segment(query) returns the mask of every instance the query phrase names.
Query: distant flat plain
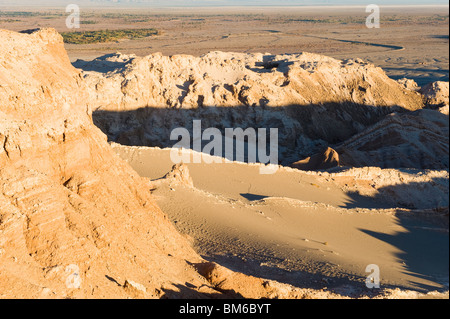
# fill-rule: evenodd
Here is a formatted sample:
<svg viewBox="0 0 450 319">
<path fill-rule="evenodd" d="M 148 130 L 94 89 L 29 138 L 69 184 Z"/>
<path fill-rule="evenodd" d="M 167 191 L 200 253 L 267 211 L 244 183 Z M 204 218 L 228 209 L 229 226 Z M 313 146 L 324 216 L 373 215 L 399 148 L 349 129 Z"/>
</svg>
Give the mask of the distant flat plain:
<svg viewBox="0 0 450 319">
<path fill-rule="evenodd" d="M 339 59 L 360 58 L 381 67 L 394 79 L 406 78 L 415 79 L 420 86 L 436 80 L 449 81 L 449 6 L 397 6 L 381 7 L 381 27 L 372 29 L 366 28 L 365 21 L 368 15 L 364 7 L 246 7 L 151 8 L 128 9 L 81 7 L 81 29 L 68 29 L 65 24 L 67 14 L 64 8 L 0 8 L 0 28 L 18 31 L 38 27 L 55 27 L 59 32 L 154 28 L 160 31 L 158 35 L 145 38 L 94 44 L 65 44 L 72 62 L 78 59 L 91 60 L 104 54 L 118 52 L 143 56 L 158 52 L 168 55 L 181 54 L 201 55 L 213 51 L 252 52 L 270 53 L 274 54 L 308 52 L 323 54 Z"/>
</svg>

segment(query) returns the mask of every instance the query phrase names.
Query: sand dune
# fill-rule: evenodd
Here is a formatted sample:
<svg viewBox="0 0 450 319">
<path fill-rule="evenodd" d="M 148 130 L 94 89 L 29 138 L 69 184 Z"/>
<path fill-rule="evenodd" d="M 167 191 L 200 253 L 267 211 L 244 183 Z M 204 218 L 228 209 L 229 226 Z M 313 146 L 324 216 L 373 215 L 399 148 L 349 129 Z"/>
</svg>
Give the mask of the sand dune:
<svg viewBox="0 0 450 319">
<path fill-rule="evenodd" d="M 205 258 L 219 262 L 233 269 L 256 276 L 264 276 L 297 286 L 320 287 L 326 286 L 333 292 L 354 297 L 367 292 L 364 282 L 366 265 L 375 263 L 381 267 L 383 286 L 424 291 L 448 289 L 448 208 L 448 171 L 405 172 L 372 168 L 355 169 L 332 173 L 303 172 L 283 167 L 273 176 L 260 176 L 257 166 L 242 163 L 206 164 L 186 164 L 193 183 L 174 182 L 173 178 L 158 179 L 171 169 L 169 150 L 139 147 L 128 147 L 114 144 L 112 148 L 141 175 L 154 180 L 154 198 L 181 232 L 193 238 L 195 247 Z"/>
<path fill-rule="evenodd" d="M 247 282 L 245 289 L 241 289 L 238 282 L 231 283 L 226 290 L 217 289 L 217 285 L 207 278 L 209 271 L 204 270 L 204 265 L 211 265 L 194 251 L 188 240 L 177 231 L 157 205 L 150 193 L 151 185 L 148 179 L 140 178 L 135 171 L 116 155 L 106 142 L 106 137 L 92 123 L 88 93 L 79 71 L 72 67 L 64 49 L 61 36 L 54 29 L 44 29 L 20 34 L 15 32 L 0 30 L 0 40 L 4 45 L 0 54 L 1 103 L 0 115 L 0 271 L 0 298 L 212 298 L 273 297 L 300 298 L 315 295 L 318 291 L 304 290 L 283 284 L 237 274 L 223 267 L 215 268 L 215 273 L 230 273 Z"/>
</svg>

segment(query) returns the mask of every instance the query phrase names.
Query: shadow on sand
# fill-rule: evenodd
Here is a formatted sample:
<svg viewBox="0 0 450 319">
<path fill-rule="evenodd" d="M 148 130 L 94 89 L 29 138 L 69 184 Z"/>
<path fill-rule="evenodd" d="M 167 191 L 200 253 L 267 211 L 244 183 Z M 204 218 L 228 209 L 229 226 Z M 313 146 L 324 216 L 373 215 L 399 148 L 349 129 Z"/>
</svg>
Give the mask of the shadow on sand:
<svg viewBox="0 0 450 319">
<path fill-rule="evenodd" d="M 394 255 L 398 261 L 402 266 L 402 273 L 411 276 L 409 283 L 412 289 L 424 292 L 436 290 L 448 290 L 449 256 L 448 207 L 445 211 L 430 213 L 400 213 L 396 215 L 398 224 L 406 230 L 403 232 L 398 232 L 392 235 L 390 234 L 375 232 L 365 229 L 360 229 L 360 231 L 391 245 L 400 251 Z M 429 282 L 430 284 L 423 283 L 424 280 Z"/>
<path fill-rule="evenodd" d="M 272 107 L 264 106 L 264 101 L 259 106 L 211 107 L 205 106 L 194 109 L 182 109 L 155 107 L 144 107 L 130 111 L 110 111 L 98 110 L 93 113 L 93 121 L 108 137 L 109 141 L 129 146 L 143 146 L 169 148 L 175 145 L 179 141 L 170 139 L 171 132 L 177 128 L 186 128 L 193 137 L 193 120 L 201 120 L 202 130 L 209 128 L 216 128 L 225 136 L 225 128 L 260 129 L 266 129 L 266 141 L 270 140 L 270 129 L 278 129 L 278 157 L 280 165 L 287 165 L 318 152 L 327 146 L 332 146 L 342 142 L 381 120 L 388 114 L 394 112 L 410 112 L 400 107 L 378 107 L 350 102 L 303 105 L 293 105 L 281 107 Z M 202 146 L 207 145 L 209 141 L 203 141 Z M 223 158 L 228 154 L 221 153 Z"/>
<path fill-rule="evenodd" d="M 309 145 L 308 154 L 303 150 L 305 137 L 312 144 L 313 139 L 323 141 L 318 147 L 340 143 L 378 121 L 393 110 L 404 112 L 401 108 L 387 108 L 349 103 L 325 103 L 320 105 L 298 106 L 290 106 L 275 108 L 260 106 L 240 106 L 231 108 L 211 107 L 202 107 L 194 110 L 147 107 L 125 112 L 95 111 L 93 115 L 94 122 L 108 137 L 109 141 L 131 146 L 145 146 L 172 147 L 177 141 L 170 141 L 170 133 L 174 128 L 183 127 L 192 133 L 192 120 L 201 119 L 203 127 L 216 127 L 223 133 L 225 128 L 279 128 L 280 159 L 282 163 L 288 163 L 315 152 L 314 145 Z M 358 229 L 362 232 L 396 247 L 399 252 L 395 257 L 403 268 L 402 273 L 411 277 L 410 284 L 398 288 L 422 290 L 448 289 L 449 244 L 448 231 L 448 208 L 446 212 L 422 213 L 412 211 L 408 214 L 398 213 L 398 224 L 407 231 L 392 235 L 374 232 L 369 229 Z M 275 259 L 273 266 L 261 266 L 265 262 L 274 258 L 269 253 L 254 251 L 251 258 L 244 260 L 231 256 L 218 256 L 211 252 L 204 258 L 245 274 L 270 279 L 300 287 L 339 289 L 341 287 L 355 286 L 364 288 L 365 277 L 364 270 L 359 274 L 342 273 L 339 278 L 299 271 L 287 271 L 279 268 Z M 392 204 L 381 205 L 383 198 L 370 198 L 350 193 L 351 200 L 345 208 L 394 208 Z M 380 191 L 386 194 L 405 188 L 412 187 L 416 188 L 421 185 L 398 185 Z M 204 297 L 188 287 L 180 286 L 184 293 L 192 293 L 193 298 Z M 263 197 L 257 194 L 240 194 L 249 201 L 259 200 Z M 423 284 L 423 279 L 436 284 Z M 178 293 L 167 291 L 167 296 Z"/>
</svg>

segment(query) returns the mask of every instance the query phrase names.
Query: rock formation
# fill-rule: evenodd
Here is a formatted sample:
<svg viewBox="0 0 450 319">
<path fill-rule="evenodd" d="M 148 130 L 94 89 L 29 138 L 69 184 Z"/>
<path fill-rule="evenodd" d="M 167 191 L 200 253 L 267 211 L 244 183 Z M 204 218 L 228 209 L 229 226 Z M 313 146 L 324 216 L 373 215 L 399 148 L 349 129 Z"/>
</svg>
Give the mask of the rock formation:
<svg viewBox="0 0 450 319">
<path fill-rule="evenodd" d="M 449 82 L 437 81 L 439 82 L 434 82 L 427 85 L 420 89 L 419 93 L 423 94 L 426 100 L 426 106 L 430 108 L 441 108 L 449 105 Z"/>
<path fill-rule="evenodd" d="M 448 109 L 449 100 L 448 93 L 448 82 L 432 82 L 419 91 L 424 94 L 425 105 L 426 109 L 410 112 L 391 113 L 377 123 L 358 133 L 343 142 L 333 146 L 336 150 L 336 157 L 340 158 L 340 163 L 327 168 L 330 168 L 337 165 L 355 167 L 365 167 L 369 166 L 387 168 L 449 169 L 449 132 Z M 305 170 L 326 169 L 322 166 L 310 164 L 314 159 L 314 163 L 326 163 L 327 157 L 323 154 L 317 154 L 312 157 L 292 164 L 292 167 Z M 438 112 L 429 109 L 438 109 Z"/>
<path fill-rule="evenodd" d="M 424 171 L 412 169 L 382 169 L 378 167 L 363 167 L 359 168 L 345 168 L 341 170 L 326 172 L 307 172 L 310 174 L 318 174 L 341 185 L 347 194 L 358 194 L 358 196 L 373 197 L 377 197 L 386 204 L 395 207 L 406 207 L 411 209 L 438 210 L 448 210 L 449 203 L 449 199 L 448 195 L 449 191 L 449 174 L 448 170 L 424 170 Z M 448 224 L 448 214 L 446 223 Z"/>
<path fill-rule="evenodd" d="M 74 65 L 84 70 L 83 75 L 89 89 L 90 99 L 95 105 L 94 122 L 114 141 L 128 145 L 170 147 L 175 143 L 169 139 L 171 130 L 177 127 L 192 128 L 192 119 L 201 119 L 206 127 L 215 127 L 222 131 L 226 128 L 279 128 L 279 157 L 285 165 L 321 150 L 331 144 L 342 142 L 380 120 L 385 115 L 395 110 L 416 110 L 423 106 L 422 96 L 417 92 L 406 89 L 400 84 L 386 76 L 383 70 L 358 59 L 342 61 L 316 54 L 306 53 L 286 55 L 251 54 L 212 52 L 201 57 L 180 55 L 169 57 L 158 54 L 141 57 L 116 54 L 101 57 L 91 62 L 77 61 Z"/>
<path fill-rule="evenodd" d="M 413 80 L 411 79 L 403 78 L 396 81 L 403 86 L 406 89 L 413 91 L 418 91 L 420 88 L 417 83 Z"/>
<path fill-rule="evenodd" d="M 407 109 L 417 109 L 421 107 L 421 99 L 419 94 L 405 90 L 401 85 L 386 76 L 383 70 L 360 60 L 339 61 L 329 57 L 308 53 L 285 55 L 252 54 L 212 52 L 201 57 L 178 55 L 171 57 L 155 54 L 144 57 L 118 54 L 108 55 L 98 58 L 91 62 L 78 61 L 73 64 L 87 71 L 83 74 L 91 89 L 91 97 L 102 110 L 132 110 L 147 106 L 156 107 L 170 107 L 187 109 L 203 107 L 256 106 L 281 107 L 291 105 L 318 105 L 330 102 L 338 103 L 347 102 L 370 105 L 378 107 L 391 107 L 396 106 Z"/>
<path fill-rule="evenodd" d="M 449 125 L 448 116 L 436 111 L 423 109 L 412 113 L 403 114 L 395 113 L 389 115 L 378 123 L 335 147 L 341 159 L 341 165 L 356 167 L 374 166 L 384 168 L 406 168 L 429 169 L 449 169 Z"/>
<path fill-rule="evenodd" d="M 215 52 L 199 58 L 188 56 L 165 57 L 157 54 L 142 58 L 120 55 L 105 56 L 91 63 L 79 62 L 75 65 L 86 70 L 82 72 L 71 65 L 64 49 L 62 38 L 53 28 L 20 33 L 0 30 L 0 199 L 0 297 L 25 298 L 111 298 L 218 297 L 233 291 L 233 297 L 319 296 L 276 283 L 269 283 L 215 266 L 208 270 L 194 266 L 206 262 L 192 249 L 189 239 L 179 234 L 151 197 L 152 183 L 139 176 L 113 152 L 107 142 L 107 138 L 93 123 L 92 117 L 111 138 L 130 143 L 163 144 L 168 142 L 171 128 L 185 125 L 199 115 L 204 115 L 205 125 L 223 127 L 282 127 L 280 146 L 285 158 L 307 156 L 331 143 L 343 143 L 337 150 L 346 164 L 367 163 L 367 147 L 391 128 L 406 124 L 421 130 L 428 128 L 418 139 L 417 150 L 429 146 L 438 152 L 420 160 L 420 165 L 448 166 L 448 162 L 439 162 L 449 140 L 436 141 L 442 134 L 444 120 L 435 115 L 419 117 L 429 122 L 416 121 L 415 114 L 396 115 L 379 123 L 380 130 L 363 131 L 393 111 L 421 109 L 423 103 L 421 94 L 406 89 L 386 76 L 382 70 L 360 61 L 341 61 L 313 54 L 277 56 L 257 54 L 228 54 Z M 185 183 L 191 183 L 187 170 L 176 166 L 169 178 Z M 230 278 L 220 286 L 212 279 L 212 275 Z M 347 139 L 359 133 L 364 134 L 359 142 Z M 405 144 L 396 138 L 390 145 Z M 254 286 L 242 287 L 247 280 Z M 377 160 L 376 155 L 370 154 L 371 160 Z"/>
<path fill-rule="evenodd" d="M 339 154 L 333 149 L 328 147 L 325 151 L 319 153 L 300 161 L 294 163 L 290 166 L 301 170 L 326 170 L 335 167 L 339 166 Z"/>
<path fill-rule="evenodd" d="M 279 283 L 275 281 L 258 278 L 251 276 L 247 276 L 241 273 L 235 273 L 215 263 L 209 262 L 196 264 L 196 267 L 203 276 L 218 290 L 232 294 L 239 290 L 239 295 L 245 298 L 268 299 L 304 299 L 327 298 L 346 299 L 346 297 L 328 292 L 296 288 L 292 286 Z"/>
<path fill-rule="evenodd" d="M 106 298 L 219 297 L 222 293 L 214 288 L 192 265 L 205 261 L 191 249 L 190 241 L 178 233 L 167 218 L 156 205 L 150 193 L 152 186 L 148 180 L 140 177 L 123 161 L 114 154 L 102 132 L 93 125 L 90 115 L 89 93 L 79 71 L 72 67 L 63 46 L 62 37 L 51 28 L 21 34 L 0 29 L 0 102 L 0 298 Z"/>
<path fill-rule="evenodd" d="M 189 187 L 194 187 L 194 184 L 189 172 L 188 166 L 182 163 L 178 164 L 173 165 L 172 170 L 168 173 L 161 179 L 152 182 L 155 186 L 159 186 L 159 184 L 167 182 L 168 184 L 169 182 L 170 187 L 178 185 L 183 185 Z"/>
<path fill-rule="evenodd" d="M 178 233 L 153 201 L 149 191 L 152 185 L 146 180 L 141 178 L 124 162 L 117 157 L 106 142 L 106 137 L 93 124 L 89 115 L 88 94 L 79 71 L 72 67 L 64 50 L 62 37 L 50 28 L 26 34 L 0 31 L 1 50 L 0 57 L 0 146 L 0 276 L 0 297 L 64 297 L 114 297 L 127 298 L 126 280 L 135 281 L 146 287 L 149 296 L 157 297 L 178 293 L 188 280 L 197 288 L 206 283 L 186 261 L 196 262 L 202 260 L 192 249 L 188 241 Z M 197 290 L 185 288 L 195 296 Z"/>
</svg>

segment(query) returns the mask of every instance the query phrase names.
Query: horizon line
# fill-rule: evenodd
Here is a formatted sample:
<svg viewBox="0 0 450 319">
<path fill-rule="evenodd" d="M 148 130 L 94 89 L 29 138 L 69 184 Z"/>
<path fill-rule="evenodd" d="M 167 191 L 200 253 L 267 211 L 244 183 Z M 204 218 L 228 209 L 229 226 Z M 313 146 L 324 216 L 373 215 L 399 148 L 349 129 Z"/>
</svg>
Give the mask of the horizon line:
<svg viewBox="0 0 450 319">
<path fill-rule="evenodd" d="M 266 4 L 245 4 L 239 5 L 235 4 L 225 5 L 227 4 L 213 5 L 154 5 L 146 3 L 137 3 L 133 4 L 127 3 L 128 4 L 121 3 L 102 5 L 90 3 L 81 5 L 84 7 L 97 8 L 154 8 L 158 9 L 169 8 L 238 8 L 250 7 L 255 8 L 298 8 L 300 7 L 305 8 L 326 7 L 357 8 L 366 7 L 366 5 L 360 4 L 349 4 L 345 5 L 339 4 L 317 4 L 313 5 L 305 4 L 285 4 L 287 5 L 280 4 L 276 5 Z M 384 4 L 378 6 L 380 7 L 450 7 L 450 3 L 445 4 L 439 3 L 434 4 Z M 10 8 L 21 7 L 25 9 L 29 7 L 52 8 L 56 8 L 67 7 L 64 5 L 59 6 L 57 5 L 50 5 L 34 4 L 20 5 L 6 4 L 0 3 L 0 7 L 8 7 Z"/>
</svg>

